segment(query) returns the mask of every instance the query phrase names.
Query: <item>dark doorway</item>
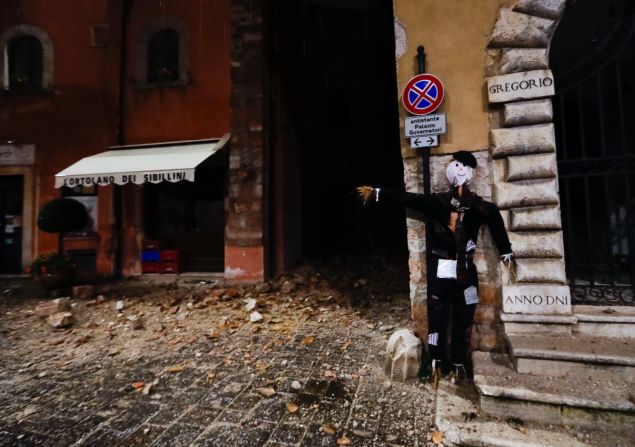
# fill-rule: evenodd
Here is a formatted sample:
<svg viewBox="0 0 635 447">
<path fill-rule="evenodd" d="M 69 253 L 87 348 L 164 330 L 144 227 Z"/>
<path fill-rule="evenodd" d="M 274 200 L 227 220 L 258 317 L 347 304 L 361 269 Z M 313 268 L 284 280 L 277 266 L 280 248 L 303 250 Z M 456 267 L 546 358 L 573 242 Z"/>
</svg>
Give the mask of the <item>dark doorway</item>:
<svg viewBox="0 0 635 447">
<path fill-rule="evenodd" d="M 181 262 L 180 271 L 203 272 L 222 272 L 224 268 L 224 231 L 225 221 L 224 214 L 225 176 L 226 168 L 222 166 L 210 166 L 205 164 L 196 168 L 196 182 L 183 181 L 176 183 L 164 182 L 156 184 L 144 184 L 144 227 L 146 240 L 159 240 L 161 250 L 178 250 Z"/>
<path fill-rule="evenodd" d="M 16 175 L 10 175 L 8 176 L 0 176 L 0 234 L 1 238 L 0 249 L 0 273 L 4 274 L 21 273 L 22 231 L 23 193 L 23 177 Z"/>
<path fill-rule="evenodd" d="M 273 205 L 271 223 L 276 270 L 281 271 L 300 260 L 320 258 L 364 248 L 383 246 L 397 246 L 406 250 L 404 210 L 396 208 L 390 212 L 375 213 L 371 208 L 363 208 L 353 193 L 354 187 L 362 184 L 403 187 L 403 172 L 400 150 L 394 39 L 394 23 L 391 0 L 280 0 L 271 3 L 268 18 L 271 54 L 269 58 L 270 88 L 269 92 L 271 129 L 270 142 L 272 157 L 269 164 L 272 188 L 270 194 Z"/>
<path fill-rule="evenodd" d="M 635 20 L 633 3 L 628 0 L 612 0 L 604 2 L 579 0 L 570 5 L 556 32 L 551 46 L 550 61 L 556 81 L 556 96 L 554 100 L 554 115 L 558 152 L 558 163 L 567 272 L 574 303 L 634 305 L 633 288 L 635 284 L 635 126 Z"/>
</svg>

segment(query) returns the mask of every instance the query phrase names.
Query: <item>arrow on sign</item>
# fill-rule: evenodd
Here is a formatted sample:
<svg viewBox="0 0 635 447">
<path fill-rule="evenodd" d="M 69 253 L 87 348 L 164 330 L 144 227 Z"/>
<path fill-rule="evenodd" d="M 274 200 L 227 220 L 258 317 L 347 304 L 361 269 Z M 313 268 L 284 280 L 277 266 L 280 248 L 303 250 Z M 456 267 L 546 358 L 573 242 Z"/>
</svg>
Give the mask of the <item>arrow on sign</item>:
<svg viewBox="0 0 635 447">
<path fill-rule="evenodd" d="M 439 145 L 438 139 L 438 135 L 431 135 L 429 136 L 419 137 L 415 137 L 411 138 L 411 148 L 434 147 Z"/>
</svg>

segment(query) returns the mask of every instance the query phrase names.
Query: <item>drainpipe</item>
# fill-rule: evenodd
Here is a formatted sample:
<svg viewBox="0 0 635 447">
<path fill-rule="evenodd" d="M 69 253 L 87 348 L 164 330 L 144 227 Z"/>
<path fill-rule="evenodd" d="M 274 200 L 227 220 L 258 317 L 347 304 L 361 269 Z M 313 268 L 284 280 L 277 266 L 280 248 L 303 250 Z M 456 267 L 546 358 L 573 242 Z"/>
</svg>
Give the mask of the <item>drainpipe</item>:
<svg viewBox="0 0 635 447">
<path fill-rule="evenodd" d="M 120 57 L 118 87 L 118 102 L 117 119 L 116 144 L 120 146 L 125 144 L 125 103 L 127 63 L 127 51 L 129 20 L 132 7 L 134 0 L 123 0 L 121 20 L 120 47 Z M 114 229 L 113 233 L 115 250 L 114 269 L 114 274 L 117 278 L 122 276 L 123 257 L 122 218 L 122 195 L 121 186 L 117 185 L 113 185 L 113 199 Z"/>
</svg>

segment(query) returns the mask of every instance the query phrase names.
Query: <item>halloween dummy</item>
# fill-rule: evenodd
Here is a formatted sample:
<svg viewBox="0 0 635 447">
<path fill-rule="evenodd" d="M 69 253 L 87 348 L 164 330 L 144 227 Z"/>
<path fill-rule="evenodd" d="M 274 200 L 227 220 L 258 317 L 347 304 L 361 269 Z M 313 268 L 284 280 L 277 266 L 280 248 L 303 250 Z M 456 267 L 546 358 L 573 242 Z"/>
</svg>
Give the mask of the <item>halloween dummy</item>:
<svg viewBox="0 0 635 447">
<path fill-rule="evenodd" d="M 432 371 L 433 380 L 438 380 L 439 375 L 450 372 L 452 381 L 458 381 L 471 373 L 468 349 L 475 308 L 478 301 L 478 280 L 476 268 L 473 261 L 479 229 L 484 224 L 489 227 L 501 260 L 509 267 L 513 258 L 510 242 L 500 213 L 496 205 L 486 201 L 468 189 L 478 162 L 467 150 L 454 153 L 446 171 L 446 176 L 451 188 L 446 193 L 423 194 L 400 192 L 388 189 L 365 186 L 356 189 L 365 203 L 395 202 L 422 213 L 429 219 L 431 230 L 430 280 L 427 305 L 428 315 L 428 352 L 433 364 L 422 365 L 425 371 Z M 451 307 L 452 319 L 451 348 L 447 363 L 446 341 Z"/>
</svg>

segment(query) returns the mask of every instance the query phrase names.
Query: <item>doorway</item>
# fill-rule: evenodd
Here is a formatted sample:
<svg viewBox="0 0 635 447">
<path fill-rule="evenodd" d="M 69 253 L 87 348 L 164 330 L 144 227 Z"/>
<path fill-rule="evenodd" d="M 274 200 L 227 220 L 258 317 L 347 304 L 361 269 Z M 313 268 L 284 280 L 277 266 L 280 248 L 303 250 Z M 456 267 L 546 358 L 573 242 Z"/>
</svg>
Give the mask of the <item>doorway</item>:
<svg viewBox="0 0 635 447">
<path fill-rule="evenodd" d="M 15 274 L 21 272 L 22 258 L 23 211 L 24 178 L 20 175 L 2 175 L 0 178 L 0 234 L 1 238 L 0 249 L 0 274 Z"/>
<path fill-rule="evenodd" d="M 271 122 L 270 201 L 273 205 L 270 223 L 274 259 L 269 259 L 278 273 L 300 261 L 324 258 L 357 250 L 372 249 L 381 246 L 395 246 L 406 251 L 404 210 L 397 207 L 379 212 L 360 204 L 354 193 L 355 185 L 370 185 L 403 188 L 403 170 L 400 152 L 399 128 L 394 39 L 394 20 L 391 0 L 283 0 L 272 2 L 269 12 L 270 62 L 269 118 Z"/>
<path fill-rule="evenodd" d="M 556 83 L 556 95 L 553 102 L 558 152 L 558 165 L 567 274 L 574 304 L 596 304 L 635 305 L 633 290 L 635 283 L 635 129 L 632 124 L 635 120 L 635 8 L 630 0 L 612 0 L 605 2 L 580 0 L 568 6 L 567 11 L 555 34 L 551 45 L 550 60 Z"/>
</svg>

